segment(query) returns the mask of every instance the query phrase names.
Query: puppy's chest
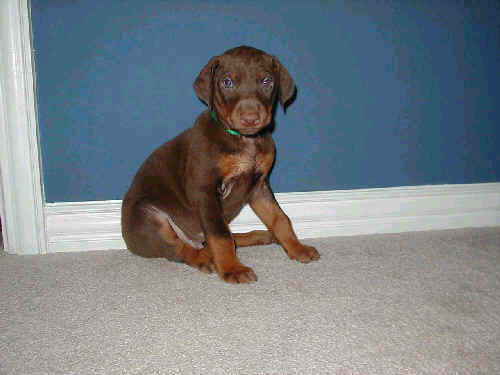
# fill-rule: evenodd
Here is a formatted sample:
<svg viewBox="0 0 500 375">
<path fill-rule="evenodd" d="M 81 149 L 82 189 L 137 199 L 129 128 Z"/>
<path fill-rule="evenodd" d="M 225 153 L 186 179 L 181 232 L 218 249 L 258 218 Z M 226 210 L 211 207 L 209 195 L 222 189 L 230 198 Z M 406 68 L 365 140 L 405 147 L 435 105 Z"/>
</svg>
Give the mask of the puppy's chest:
<svg viewBox="0 0 500 375">
<path fill-rule="evenodd" d="M 243 152 L 226 154 L 222 155 L 218 162 L 219 171 L 222 178 L 222 182 L 219 189 L 222 199 L 227 198 L 236 187 L 242 190 L 246 190 L 251 187 L 259 177 L 267 175 L 270 170 L 274 160 L 274 150 L 264 151 L 254 148 L 250 148 Z"/>
</svg>

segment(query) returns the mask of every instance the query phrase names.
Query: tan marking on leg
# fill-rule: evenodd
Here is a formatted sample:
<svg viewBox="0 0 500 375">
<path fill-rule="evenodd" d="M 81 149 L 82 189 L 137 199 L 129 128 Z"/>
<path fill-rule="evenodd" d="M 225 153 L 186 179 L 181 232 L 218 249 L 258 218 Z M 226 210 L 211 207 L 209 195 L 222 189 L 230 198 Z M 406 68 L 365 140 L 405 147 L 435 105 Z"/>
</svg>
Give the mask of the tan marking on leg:
<svg viewBox="0 0 500 375">
<path fill-rule="evenodd" d="M 301 244 L 298 239 L 293 229 L 289 218 L 282 210 L 276 202 L 264 199 L 260 199 L 250 204 L 252 208 L 267 227 L 271 230 L 290 258 L 306 263 L 314 260 L 318 260 L 320 256 L 315 248 Z"/>
<path fill-rule="evenodd" d="M 226 238 L 209 235 L 207 239 L 209 250 L 213 254 L 215 266 L 218 274 L 225 281 L 231 283 L 247 283 L 258 280 L 254 271 L 250 268 L 243 265 L 236 256 L 235 246 L 234 241 L 230 238 Z"/>
<path fill-rule="evenodd" d="M 208 249 L 197 249 L 190 246 L 180 241 L 176 250 L 176 254 L 188 265 L 192 267 L 196 268 L 202 272 L 207 273 L 211 273 L 215 271 L 215 266 L 212 255 Z"/>
<path fill-rule="evenodd" d="M 196 268 L 205 273 L 212 273 L 215 269 L 212 256 L 208 249 L 197 249 L 183 242 L 177 235 L 169 223 L 164 223 L 158 231 L 163 240 L 164 240 L 169 244 L 175 245 L 175 252 L 178 257 L 189 266 Z"/>
<path fill-rule="evenodd" d="M 252 246 L 259 245 L 264 245 L 278 242 L 271 231 L 265 230 L 256 230 L 246 233 L 233 233 L 233 237 L 236 243 L 237 248 L 238 247 Z"/>
</svg>

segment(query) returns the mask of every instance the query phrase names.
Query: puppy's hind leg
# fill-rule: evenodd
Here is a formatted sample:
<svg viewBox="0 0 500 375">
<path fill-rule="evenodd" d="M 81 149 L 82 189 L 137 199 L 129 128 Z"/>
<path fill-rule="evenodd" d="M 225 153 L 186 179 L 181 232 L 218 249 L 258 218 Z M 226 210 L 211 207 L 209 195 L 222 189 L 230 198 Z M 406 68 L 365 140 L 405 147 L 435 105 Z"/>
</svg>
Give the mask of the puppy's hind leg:
<svg viewBox="0 0 500 375">
<path fill-rule="evenodd" d="M 132 225 L 127 219 L 122 222 L 124 238 L 130 251 L 138 255 L 146 257 L 162 257 L 172 261 L 181 262 L 185 263 L 206 273 L 214 272 L 215 268 L 213 261 L 213 257 L 207 248 L 198 249 L 182 241 L 173 228 L 166 213 L 152 204 L 147 203 L 136 205 L 134 215 L 125 215 L 126 218 L 134 217 L 136 219 Z"/>
<path fill-rule="evenodd" d="M 214 272 L 215 268 L 212 255 L 207 248 L 197 249 L 185 243 L 179 238 L 169 222 L 167 221 L 162 224 L 158 231 L 161 238 L 168 243 L 175 243 L 175 255 L 180 261 L 205 273 L 210 273 Z"/>
<path fill-rule="evenodd" d="M 232 235 L 237 247 L 253 246 L 258 245 L 265 245 L 273 243 L 278 243 L 277 239 L 276 239 L 271 231 L 265 230 L 255 230 L 250 232 L 244 233 L 233 233 Z"/>
<path fill-rule="evenodd" d="M 176 254 L 188 265 L 201 271 L 205 273 L 211 273 L 215 271 L 215 266 L 211 252 L 207 248 L 199 249 L 194 248 L 186 244 L 181 241 L 180 242 L 176 249 Z"/>
<path fill-rule="evenodd" d="M 158 229 L 162 227 L 162 223 L 157 214 L 158 211 L 150 205 L 146 205 L 139 202 L 132 205 L 125 201 L 125 203 L 122 208 L 122 233 L 128 249 L 133 253 L 140 256 L 150 258 L 165 258 L 169 260 L 181 262 L 183 260 L 176 255 L 177 239 L 175 235 L 161 237 Z"/>
</svg>

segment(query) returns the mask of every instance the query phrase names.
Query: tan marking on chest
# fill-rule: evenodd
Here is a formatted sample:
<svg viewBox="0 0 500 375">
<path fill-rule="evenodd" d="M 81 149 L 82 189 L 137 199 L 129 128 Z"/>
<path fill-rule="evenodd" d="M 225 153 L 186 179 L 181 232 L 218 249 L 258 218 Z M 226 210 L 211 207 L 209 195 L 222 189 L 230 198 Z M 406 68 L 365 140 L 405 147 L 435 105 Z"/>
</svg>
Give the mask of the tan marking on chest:
<svg viewBox="0 0 500 375">
<path fill-rule="evenodd" d="M 226 199 L 230 194 L 234 185 L 238 183 L 238 176 L 239 176 L 245 173 L 257 173 L 265 176 L 269 171 L 272 165 L 274 158 L 274 153 L 259 153 L 256 155 L 247 154 L 243 153 L 239 154 L 228 154 L 224 156 L 219 160 L 218 165 L 221 174 L 222 180 L 219 190 L 222 199 Z"/>
<path fill-rule="evenodd" d="M 255 166 L 255 161 L 249 155 L 243 154 L 228 154 L 222 157 L 221 157 L 218 163 L 218 167 L 224 180 L 228 179 L 253 170 Z"/>
<path fill-rule="evenodd" d="M 263 174 L 267 174 L 272 166 L 274 159 L 274 152 L 269 152 L 267 153 L 258 153 L 256 156 L 243 153 L 239 154 L 227 154 L 220 159 L 218 163 L 218 167 L 224 180 L 240 175 L 244 173 L 252 172 Z"/>
<path fill-rule="evenodd" d="M 264 175 L 268 174 L 273 164 L 275 155 L 274 156 L 274 152 L 268 152 L 266 153 L 261 153 L 257 155 L 256 160 L 256 168 L 257 172 L 262 174 Z"/>
</svg>

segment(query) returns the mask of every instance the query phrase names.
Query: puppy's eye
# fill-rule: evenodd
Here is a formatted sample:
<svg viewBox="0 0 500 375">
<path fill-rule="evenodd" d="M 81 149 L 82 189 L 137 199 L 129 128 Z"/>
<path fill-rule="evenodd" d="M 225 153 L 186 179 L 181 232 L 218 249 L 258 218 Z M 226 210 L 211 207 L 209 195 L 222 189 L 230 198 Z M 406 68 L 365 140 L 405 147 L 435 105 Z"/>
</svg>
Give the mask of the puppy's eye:
<svg viewBox="0 0 500 375">
<path fill-rule="evenodd" d="M 265 77 L 262 82 L 262 85 L 266 87 L 269 87 L 273 85 L 273 79 L 270 77 Z"/>
<path fill-rule="evenodd" d="M 231 79 L 232 78 L 226 77 L 222 80 L 222 83 L 223 87 L 227 88 L 231 88 L 233 87 L 233 83 Z"/>
</svg>

